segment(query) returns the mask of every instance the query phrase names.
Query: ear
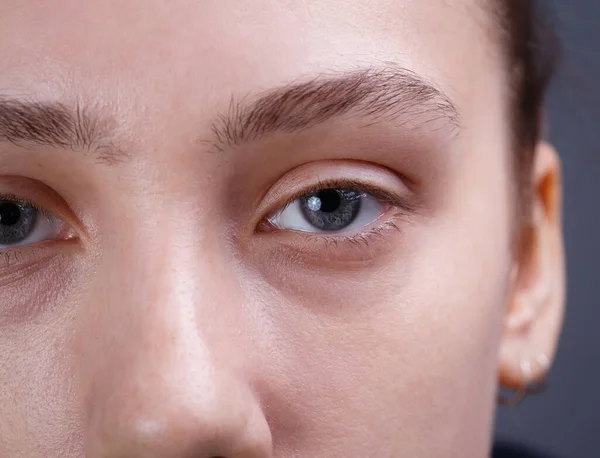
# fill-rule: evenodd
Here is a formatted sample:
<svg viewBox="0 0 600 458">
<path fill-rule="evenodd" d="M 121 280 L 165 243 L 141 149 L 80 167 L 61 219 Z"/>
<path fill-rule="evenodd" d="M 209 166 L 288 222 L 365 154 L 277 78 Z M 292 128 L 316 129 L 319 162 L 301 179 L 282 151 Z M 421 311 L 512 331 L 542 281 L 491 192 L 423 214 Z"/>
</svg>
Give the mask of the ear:
<svg viewBox="0 0 600 458">
<path fill-rule="evenodd" d="M 562 227 L 562 192 L 560 160 L 555 150 L 548 143 L 542 142 L 537 146 L 532 174 L 533 182 L 530 222 L 523 225 L 520 247 L 515 252 L 500 352 L 499 376 L 501 387 L 517 389 L 541 379 L 546 375 L 553 360 L 562 324 L 565 302 L 565 268 Z"/>
</svg>

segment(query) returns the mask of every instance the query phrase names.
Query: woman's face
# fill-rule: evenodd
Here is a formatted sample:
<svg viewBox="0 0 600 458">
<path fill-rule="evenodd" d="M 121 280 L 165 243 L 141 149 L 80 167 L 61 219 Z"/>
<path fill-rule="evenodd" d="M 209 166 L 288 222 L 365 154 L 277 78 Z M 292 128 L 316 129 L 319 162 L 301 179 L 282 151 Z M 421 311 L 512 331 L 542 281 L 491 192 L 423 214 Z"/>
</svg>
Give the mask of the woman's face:
<svg viewBox="0 0 600 458">
<path fill-rule="evenodd" d="M 4 0 L 0 8 L 0 439 L 1 457 L 351 457 L 484 457 L 488 451 L 498 376 L 506 344 L 505 317 L 512 299 L 514 196 L 512 192 L 508 83 L 494 16 L 477 0 L 275 1 L 60 0 L 51 2 Z"/>
</svg>

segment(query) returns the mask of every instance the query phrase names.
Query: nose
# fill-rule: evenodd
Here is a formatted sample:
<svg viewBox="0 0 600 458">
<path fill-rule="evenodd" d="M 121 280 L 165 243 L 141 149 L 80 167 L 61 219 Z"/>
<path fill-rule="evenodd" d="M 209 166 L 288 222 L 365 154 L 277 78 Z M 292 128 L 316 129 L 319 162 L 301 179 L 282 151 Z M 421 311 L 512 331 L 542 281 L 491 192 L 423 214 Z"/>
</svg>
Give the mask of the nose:
<svg viewBox="0 0 600 458">
<path fill-rule="evenodd" d="M 89 386 L 85 393 L 88 418 L 85 435 L 86 458 L 178 458 L 257 458 L 270 457 L 272 453 L 271 434 L 260 404 L 251 387 L 250 375 L 244 364 L 249 357 L 240 350 L 245 346 L 239 324 L 242 320 L 235 310 L 243 309 L 232 304 L 231 286 L 224 284 L 223 275 L 215 274 L 215 263 L 211 263 L 212 273 L 198 269 L 198 261 L 185 262 L 184 255 L 178 257 L 175 269 L 172 253 L 155 262 L 146 260 L 119 270 L 133 272 L 125 278 L 119 278 L 115 288 L 105 292 L 104 311 L 94 317 L 94 332 L 84 337 Z M 128 259 L 136 257 L 130 253 Z"/>
</svg>

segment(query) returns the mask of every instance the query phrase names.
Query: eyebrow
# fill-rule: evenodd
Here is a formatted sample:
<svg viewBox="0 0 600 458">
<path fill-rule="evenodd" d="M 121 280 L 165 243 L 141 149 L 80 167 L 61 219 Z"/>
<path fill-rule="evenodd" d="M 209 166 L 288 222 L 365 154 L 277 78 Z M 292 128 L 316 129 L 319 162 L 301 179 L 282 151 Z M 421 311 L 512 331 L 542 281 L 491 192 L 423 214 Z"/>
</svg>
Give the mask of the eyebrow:
<svg viewBox="0 0 600 458">
<path fill-rule="evenodd" d="M 383 120 L 400 120 L 401 124 L 416 126 L 435 125 L 446 129 L 453 135 L 460 129 L 460 117 L 458 109 L 451 99 L 433 84 L 411 71 L 392 64 L 380 68 L 370 68 L 330 75 L 321 75 L 307 82 L 295 83 L 262 93 L 253 101 L 248 104 L 247 97 L 237 100 L 232 98 L 227 113 L 218 116 L 211 128 L 213 136 L 212 145 L 219 151 L 278 132 L 291 133 L 304 130 L 339 116 L 348 115 L 369 120 L 365 125 L 370 125 Z"/>
<path fill-rule="evenodd" d="M 9 142 L 21 147 L 25 147 L 30 143 L 45 146 L 67 149 L 89 151 L 96 157 L 99 162 L 111 165 L 119 163 L 125 158 L 126 154 L 117 148 L 113 142 L 108 140 L 108 135 L 102 127 L 108 124 L 90 113 L 79 104 L 74 107 L 58 102 L 42 102 L 0 97 L 0 141 Z"/>
<path fill-rule="evenodd" d="M 390 64 L 385 66 L 318 76 L 306 82 L 291 84 L 263 92 L 252 98 L 231 99 L 227 113 L 217 116 L 211 126 L 213 137 L 209 142 L 219 151 L 278 132 L 291 133 L 301 131 L 343 115 L 364 118 L 366 126 L 384 120 L 400 120 L 401 124 L 415 126 L 440 125 L 453 135 L 461 128 L 459 111 L 451 99 L 433 84 L 412 71 Z M 22 147 L 29 143 L 58 148 L 89 151 L 101 164 L 116 165 L 127 159 L 127 153 L 117 148 L 106 129 L 107 123 L 78 104 L 74 107 L 58 102 L 43 102 L 0 97 L 0 141 L 9 142 Z"/>
</svg>

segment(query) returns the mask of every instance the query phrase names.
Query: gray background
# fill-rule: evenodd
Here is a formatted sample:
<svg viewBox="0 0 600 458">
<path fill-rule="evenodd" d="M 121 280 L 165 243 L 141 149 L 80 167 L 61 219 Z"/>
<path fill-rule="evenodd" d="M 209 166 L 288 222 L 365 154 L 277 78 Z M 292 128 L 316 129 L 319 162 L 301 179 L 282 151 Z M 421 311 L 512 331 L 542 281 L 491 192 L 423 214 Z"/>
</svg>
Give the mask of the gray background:
<svg viewBox="0 0 600 458">
<path fill-rule="evenodd" d="M 549 391 L 541 397 L 529 400 L 519 407 L 512 409 L 502 408 L 497 416 L 497 439 L 525 444 L 536 449 L 552 453 L 561 458 L 600 458 L 600 332 L 600 278 L 598 265 L 600 258 L 600 112 L 600 0 L 541 0 L 552 3 L 556 12 L 565 53 L 563 67 L 550 95 L 550 139 L 560 151 L 564 167 L 565 193 L 565 225 L 568 271 L 568 299 L 566 319 L 556 364 L 550 377 Z"/>
</svg>

